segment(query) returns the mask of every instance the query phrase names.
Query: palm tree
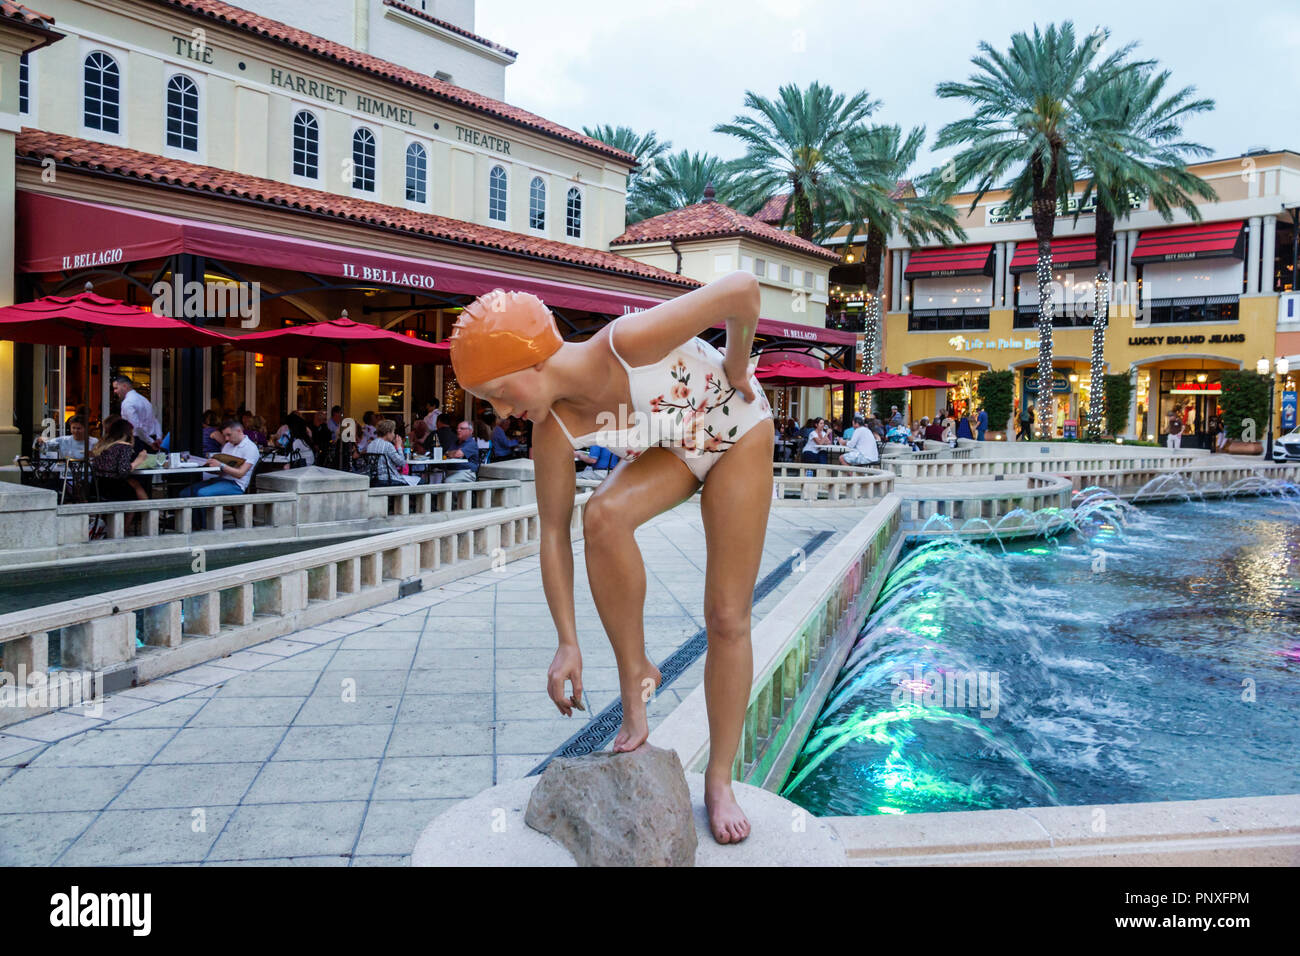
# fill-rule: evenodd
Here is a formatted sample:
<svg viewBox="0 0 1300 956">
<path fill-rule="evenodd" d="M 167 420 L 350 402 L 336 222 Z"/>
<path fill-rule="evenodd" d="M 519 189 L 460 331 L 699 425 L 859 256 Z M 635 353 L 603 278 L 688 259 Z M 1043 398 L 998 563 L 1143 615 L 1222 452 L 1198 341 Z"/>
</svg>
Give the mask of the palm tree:
<svg viewBox="0 0 1300 956">
<path fill-rule="evenodd" d="M 661 158 L 671 147 L 671 141 L 660 141 L 654 131 L 642 135 L 627 126 L 614 127 L 607 124 L 593 128 L 583 127 L 583 134 L 635 156 L 639 165 L 627 175 L 627 223 L 638 221 L 647 216 L 636 214 L 642 206 L 645 185 L 654 178 L 660 167 Z"/>
<path fill-rule="evenodd" d="M 973 180 L 978 184 L 971 211 L 988 190 L 1014 172 L 1010 187 L 1009 212 L 1031 207 L 1037 247 L 1037 274 L 1039 298 L 1039 342 L 1037 420 L 1042 438 L 1050 438 L 1054 431 L 1052 344 L 1053 319 L 1051 243 L 1057 211 L 1069 200 L 1074 181 L 1072 151 L 1091 134 L 1084 119 L 1084 105 L 1096 89 L 1112 79 L 1135 44 L 1131 44 L 1098 60 L 1109 33 L 1100 29 L 1080 41 L 1070 20 L 1060 25 L 1013 34 L 1009 50 L 1002 54 L 983 41 L 971 63 L 977 68 L 966 83 L 943 82 L 935 90 L 940 97 L 965 99 L 974 106 L 974 115 L 947 125 L 939 132 L 935 147 L 963 146 L 943 174 L 959 186 Z"/>
<path fill-rule="evenodd" d="M 703 201 L 705 188 L 710 184 L 714 185 L 716 201 L 733 206 L 740 198 L 736 172 L 729 162 L 705 153 L 690 153 L 684 150 L 675 154 L 660 158 L 653 173 L 641 182 L 635 204 L 629 200 L 628 223 L 636 222 L 671 210 L 685 207 Z"/>
<path fill-rule="evenodd" d="M 853 174 L 850 147 L 854 138 L 863 132 L 863 123 L 879 104 L 863 90 L 848 98 L 815 81 L 804 92 L 792 83 L 780 88 L 776 102 L 747 90 L 744 105 L 758 115 L 737 115 L 732 122 L 716 125 L 713 131 L 736 136 L 745 143 L 746 153 L 732 164 L 747 186 L 738 199 L 740 212 L 753 215 L 773 195 L 789 192 L 793 233 L 813 242 L 816 233 L 831 220 L 826 209 L 851 207 L 849 192 Z"/>
<path fill-rule="evenodd" d="M 1170 73 L 1144 68 L 1126 70 L 1098 88 L 1085 105 L 1094 134 L 1080 149 L 1078 160 L 1090 173 L 1075 219 L 1093 196 L 1096 201 L 1096 241 L 1097 273 L 1095 283 L 1089 407 L 1086 436 L 1093 441 L 1102 435 L 1106 399 L 1102 385 L 1105 330 L 1107 326 L 1111 276 L 1109 271 L 1116 221 L 1128 217 L 1132 198 L 1147 198 L 1166 222 L 1172 221 L 1174 208 L 1183 210 L 1193 222 L 1202 219 L 1193 197 L 1212 200 L 1218 196 L 1212 186 L 1186 169 L 1185 157 L 1207 157 L 1213 152 L 1205 146 L 1182 141 L 1182 123 L 1187 117 L 1214 109 L 1213 99 L 1196 99 L 1194 86 L 1166 94 Z"/>
<path fill-rule="evenodd" d="M 922 178 L 913 189 L 905 178 L 925 140 L 925 127 L 915 127 L 905 135 L 899 125 L 880 125 L 868 128 L 851 145 L 856 170 L 851 189 L 852 206 L 841 214 L 850 238 L 866 232 L 863 263 L 866 294 L 864 302 L 864 373 L 873 373 L 881 312 L 880 289 L 882 284 L 885 247 L 889 237 L 898 231 L 913 248 L 934 240 L 950 246 L 953 238 L 966 239 L 966 234 L 957 221 L 957 210 L 947 201 L 950 192 L 936 175 Z"/>
</svg>

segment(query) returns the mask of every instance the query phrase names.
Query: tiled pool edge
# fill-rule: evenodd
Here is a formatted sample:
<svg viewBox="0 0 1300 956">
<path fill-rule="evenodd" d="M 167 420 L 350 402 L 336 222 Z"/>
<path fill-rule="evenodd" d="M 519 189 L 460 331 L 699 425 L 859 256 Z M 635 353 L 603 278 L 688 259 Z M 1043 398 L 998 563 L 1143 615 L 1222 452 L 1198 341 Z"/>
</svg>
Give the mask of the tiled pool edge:
<svg viewBox="0 0 1300 956">
<path fill-rule="evenodd" d="M 837 831 L 852 866 L 1120 865 L 1135 866 L 1181 866 L 1300 865 L 1300 793 L 1274 796 L 1206 799 L 1168 802 L 1039 807 L 1017 809 L 819 818 Z"/>
</svg>

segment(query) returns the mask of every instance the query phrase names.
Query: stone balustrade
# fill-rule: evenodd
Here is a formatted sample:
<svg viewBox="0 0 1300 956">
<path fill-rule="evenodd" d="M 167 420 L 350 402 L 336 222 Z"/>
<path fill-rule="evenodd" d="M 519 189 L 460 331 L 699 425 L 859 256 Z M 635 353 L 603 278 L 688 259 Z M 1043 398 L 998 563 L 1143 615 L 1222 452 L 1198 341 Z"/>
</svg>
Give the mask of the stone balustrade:
<svg viewBox="0 0 1300 956">
<path fill-rule="evenodd" d="M 1150 467 L 1137 467 L 1118 469 L 1082 469 L 1065 473 L 1076 491 L 1091 487 L 1103 488 L 1119 496 L 1138 503 L 1198 497 L 1221 497 L 1225 495 L 1254 492 L 1255 487 L 1271 481 L 1300 482 L 1300 463 L 1267 463 L 1260 460 L 1233 460 L 1225 456 L 1223 460 L 1208 462 L 1200 458 L 1195 465 L 1174 470 Z"/>
<path fill-rule="evenodd" d="M 905 526 L 910 531 L 917 531 L 934 515 L 943 515 L 954 525 L 973 519 L 982 519 L 992 526 L 1019 508 L 1032 513 L 1044 508 L 1070 508 L 1074 488 L 1070 480 L 1062 476 L 1030 474 L 1023 480 L 990 491 L 985 483 L 980 490 L 966 489 L 959 483 L 912 487 L 904 484 L 897 489 L 902 497 L 901 514 Z M 1029 520 L 1022 524 L 1002 525 L 997 529 L 1000 535 L 1022 531 L 1036 533 L 1044 530 L 1042 524 Z M 936 535 L 950 533 L 947 527 L 935 527 L 928 532 Z M 981 536 L 988 534 L 989 528 L 970 529 Z"/>
<path fill-rule="evenodd" d="M 104 692 L 145 681 L 311 626 L 536 553 L 540 547 L 540 524 L 535 503 L 419 525 L 341 544 L 38 607 L 0 616 L 0 669 L 8 676 L 48 672 L 50 643 L 56 641 L 62 669 L 92 672 L 102 678 Z M 0 706 L 0 726 L 33 716 L 46 708 Z M 573 537 L 580 539 L 587 494 L 577 496 L 571 523 Z"/>
<path fill-rule="evenodd" d="M 740 781 L 774 790 L 780 784 L 796 757 L 823 701 L 856 639 L 858 631 L 896 559 L 903 540 L 900 525 L 900 498 L 893 494 L 885 496 L 805 577 L 752 631 L 754 669 L 749 703 L 733 774 Z M 650 733 L 649 743 L 677 751 L 687 771 L 704 771 L 708 758 L 708 724 L 702 683 Z"/>
<path fill-rule="evenodd" d="M 1203 456 L 1155 455 L 1115 453 L 1106 455 L 1094 454 L 1079 456 L 1057 455 L 1043 455 L 1039 458 L 1023 457 L 1006 458 L 950 457 L 927 460 L 911 457 L 884 458 L 881 464 L 900 478 L 922 481 L 938 481 L 972 479 L 1047 473 L 1061 474 L 1133 468 L 1148 468 L 1162 472 L 1178 470 L 1205 460 Z"/>
<path fill-rule="evenodd" d="M 773 463 L 775 503 L 779 505 L 853 505 L 865 503 L 882 498 L 893 490 L 894 476 L 889 472 L 879 468 L 842 465 L 828 465 L 805 463 Z"/>
<path fill-rule="evenodd" d="M 299 539 L 366 533 L 423 522 L 445 520 L 469 511 L 520 506 L 536 499 L 519 480 L 482 480 L 477 482 L 370 488 L 368 477 L 313 467 L 259 475 L 259 492 L 240 495 L 99 502 L 59 505 L 54 491 L 0 482 L 0 568 L 106 555 Z"/>
</svg>

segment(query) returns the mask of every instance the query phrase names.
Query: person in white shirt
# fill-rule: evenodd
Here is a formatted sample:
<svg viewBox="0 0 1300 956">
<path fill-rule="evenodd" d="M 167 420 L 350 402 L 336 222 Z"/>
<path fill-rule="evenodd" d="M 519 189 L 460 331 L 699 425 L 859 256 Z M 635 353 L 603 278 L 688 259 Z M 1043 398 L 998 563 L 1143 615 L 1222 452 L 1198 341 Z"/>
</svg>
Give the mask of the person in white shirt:
<svg viewBox="0 0 1300 956">
<path fill-rule="evenodd" d="M 121 416 L 133 425 L 135 436 L 150 445 L 152 450 L 157 451 L 163 436 L 163 431 L 157 420 L 150 401 L 134 389 L 134 383 L 129 377 L 119 374 L 112 379 L 112 389 L 121 402 Z"/>
<path fill-rule="evenodd" d="M 841 463 L 852 465 L 869 465 L 878 463 L 879 455 L 877 442 L 874 434 L 865 424 L 865 417 L 859 414 L 855 414 L 852 435 L 847 442 L 848 449 L 841 458 Z"/>
<path fill-rule="evenodd" d="M 435 400 L 426 403 L 426 413 L 424 420 L 431 433 L 436 433 L 437 429 L 437 421 L 439 414 L 439 403 Z"/>
<path fill-rule="evenodd" d="M 214 475 L 205 475 L 203 481 L 191 485 L 181 492 L 180 497 L 203 497 L 244 494 L 250 484 L 254 468 L 260 457 L 257 447 L 245 434 L 241 423 L 233 419 L 226 422 L 224 429 L 227 442 L 222 446 L 222 454 L 233 456 L 243 460 L 239 465 L 225 464 L 212 457 L 204 463 L 208 466 L 216 466 L 220 470 Z M 204 513 L 197 509 L 193 515 L 193 527 L 201 530 L 204 526 Z"/>
<path fill-rule="evenodd" d="M 37 437 L 33 443 L 40 447 L 41 455 L 63 458 L 84 458 L 87 448 L 87 436 L 84 420 L 79 414 L 68 418 L 67 425 L 69 434 L 48 439 Z M 94 448 L 99 440 L 90 436 L 88 442 L 90 450 Z"/>
</svg>

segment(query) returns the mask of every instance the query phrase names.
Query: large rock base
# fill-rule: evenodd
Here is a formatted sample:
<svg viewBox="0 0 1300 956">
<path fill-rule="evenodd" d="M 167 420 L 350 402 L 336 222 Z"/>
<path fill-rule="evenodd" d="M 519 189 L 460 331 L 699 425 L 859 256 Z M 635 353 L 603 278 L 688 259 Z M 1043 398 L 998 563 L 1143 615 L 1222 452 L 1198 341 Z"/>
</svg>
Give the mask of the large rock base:
<svg viewBox="0 0 1300 956">
<path fill-rule="evenodd" d="M 527 804 L 541 777 L 534 776 L 500 784 L 452 807 L 433 820 L 418 839 L 412 855 L 412 866 L 542 866 L 577 867 L 575 856 L 556 841 L 524 824 Z M 750 785 L 733 783 L 736 796 L 751 822 L 751 836 L 739 844 L 720 846 L 712 838 L 703 801 L 704 779 L 701 773 L 686 773 L 697 837 L 695 866 L 846 866 L 844 845 L 830 826 L 778 795 Z"/>
<path fill-rule="evenodd" d="M 626 753 L 603 752 L 575 758 L 557 758 L 548 765 L 532 793 L 525 814 L 525 824 L 555 839 L 572 853 L 580 866 L 694 866 L 697 839 L 693 824 L 690 796 L 681 762 L 676 752 L 646 745 Z"/>
</svg>

